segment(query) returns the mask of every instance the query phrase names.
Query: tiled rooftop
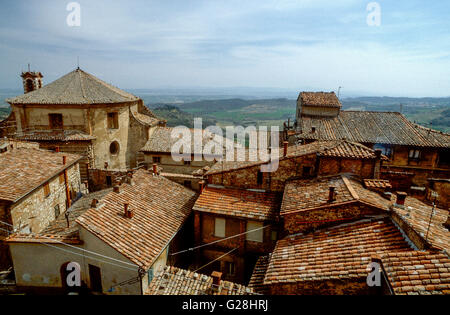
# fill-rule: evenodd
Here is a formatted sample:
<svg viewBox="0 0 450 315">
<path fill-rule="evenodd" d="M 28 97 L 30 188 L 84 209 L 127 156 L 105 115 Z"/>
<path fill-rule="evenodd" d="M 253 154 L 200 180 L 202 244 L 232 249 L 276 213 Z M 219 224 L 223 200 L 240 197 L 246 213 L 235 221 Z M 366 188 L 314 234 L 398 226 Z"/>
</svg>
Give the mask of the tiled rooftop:
<svg viewBox="0 0 450 315">
<path fill-rule="evenodd" d="M 267 287 L 263 285 L 264 280 L 270 260 L 271 256 L 270 254 L 268 255 L 264 255 L 259 257 L 255 265 L 251 278 L 249 282 L 248 287 L 252 289 L 256 292 L 262 294 L 268 294 L 268 289 Z"/>
<path fill-rule="evenodd" d="M 316 281 L 331 279 L 343 280 L 367 277 L 368 273 L 367 268 L 373 255 L 381 255 L 386 253 L 410 251 L 411 249 L 396 226 L 388 219 L 376 221 L 365 220 L 333 227 L 305 235 L 290 236 L 278 241 L 271 257 L 264 281 L 265 285 L 283 282 Z"/>
<path fill-rule="evenodd" d="M 141 151 L 146 152 L 154 152 L 171 153 L 172 146 L 180 140 L 177 138 L 172 138 L 172 132 L 175 128 L 167 127 L 159 127 L 154 130 L 149 139 Z M 211 141 L 216 142 L 218 135 L 213 135 L 205 130 L 202 130 L 203 141 L 202 148 Z M 190 129 L 192 139 L 191 148 L 191 153 L 194 154 L 194 129 Z M 222 147 L 225 148 L 226 143 L 224 138 L 222 138 Z M 222 154 L 218 154 L 218 158 L 222 157 Z"/>
<path fill-rule="evenodd" d="M 318 141 L 304 145 L 289 146 L 285 157 L 283 148 L 279 149 L 279 160 L 289 159 L 312 154 L 317 154 L 324 157 L 335 157 L 355 159 L 375 159 L 376 157 L 374 150 L 357 143 L 354 143 L 346 141 Z M 259 157 L 255 157 L 251 161 L 249 152 L 247 149 L 246 154 L 245 161 L 223 161 L 215 163 L 207 173 L 207 175 L 214 174 L 236 170 L 268 163 Z M 382 156 L 382 159 L 387 160 L 386 156 Z"/>
<path fill-rule="evenodd" d="M 281 196 L 279 194 L 271 192 L 263 192 L 239 189 L 219 188 L 207 186 L 203 191 L 194 206 L 194 210 L 222 215 L 240 217 L 258 220 L 275 220 L 278 212 L 281 200 Z"/>
<path fill-rule="evenodd" d="M 394 207 L 394 211 L 418 233 L 434 247 L 438 249 L 445 250 L 450 254 L 450 231 L 446 229 L 443 225 L 446 221 L 449 214 L 448 210 L 436 208 L 434 211 L 432 216 L 433 207 L 411 197 L 406 197 L 404 208 Z M 431 217 L 431 223 L 429 226 L 430 218 Z M 428 230 L 428 236 L 426 235 Z"/>
<path fill-rule="evenodd" d="M 29 141 L 84 141 L 88 141 L 96 139 L 96 137 L 85 133 L 81 131 L 73 130 L 66 130 L 56 131 L 48 130 L 50 131 L 42 130 L 38 130 L 34 131 L 26 131 L 21 135 L 16 138 L 19 139 Z"/>
<path fill-rule="evenodd" d="M 159 271 L 154 277 L 148 288 L 147 295 L 252 295 L 256 294 L 253 290 L 242 285 L 226 281 L 220 281 L 220 285 L 213 285 L 213 278 L 205 275 L 196 273 L 192 271 L 185 270 L 170 266 L 166 266 L 163 270 Z"/>
<path fill-rule="evenodd" d="M 310 106 L 331 107 L 335 107 L 339 108 L 342 106 L 339 100 L 334 92 L 301 92 L 299 96 L 299 97 L 301 101 L 302 105 Z"/>
<path fill-rule="evenodd" d="M 191 212 L 197 195 L 188 189 L 161 176 L 154 176 L 150 172 L 140 169 L 133 176 L 134 184 L 121 184 L 119 193 L 111 192 L 99 201 L 97 208 L 90 209 L 78 218 L 76 222 L 104 242 L 142 268 L 148 269 L 173 237 L 181 227 Z M 129 203 L 129 209 L 135 213 L 131 219 L 124 216 L 124 203 Z"/>
<path fill-rule="evenodd" d="M 65 153 L 59 153 L 33 148 L 26 148 L 22 147 L 0 154 L 0 199 L 6 200 L 14 202 L 40 186 L 72 165 L 82 158 L 81 156 Z M 63 156 L 67 157 L 66 165 L 63 164 Z"/>
<path fill-rule="evenodd" d="M 46 234 L 66 236 L 66 237 L 73 236 L 78 236 L 78 231 L 79 229 L 75 221 L 80 216 L 90 209 L 93 198 L 99 200 L 105 196 L 112 191 L 112 187 L 104 190 L 99 191 L 88 194 L 82 197 L 78 200 L 69 208 L 67 212 L 69 221 L 69 226 L 68 226 L 66 217 L 66 213 L 62 213 L 59 217 L 48 225 L 42 232 L 42 234 Z"/>
<path fill-rule="evenodd" d="M 401 295 L 442 295 L 440 294 L 450 295 L 450 258 L 445 254 L 436 252 L 432 252 L 408 251 L 410 252 L 392 253 L 388 253 L 382 256 L 382 265 L 394 294 Z"/>
<path fill-rule="evenodd" d="M 131 94 L 111 85 L 80 69 L 76 69 L 60 78 L 45 86 L 29 93 L 5 100 L 11 104 L 96 104 L 119 103 L 135 101 L 139 100 L 139 98 Z"/>
<path fill-rule="evenodd" d="M 401 113 L 390 112 L 348 111 L 341 111 L 337 117 L 329 118 L 320 118 L 302 117 L 298 123 L 298 129 L 297 138 L 308 140 L 337 140 L 344 139 L 350 141 L 361 143 L 374 143 L 404 145 L 427 147 L 450 147 L 450 135 L 439 131 L 428 129 L 408 121 Z M 315 127 L 315 133 L 312 132 L 312 127 Z"/>
<path fill-rule="evenodd" d="M 296 180 L 288 182 L 285 187 L 280 214 L 283 215 L 299 211 L 304 211 L 321 208 L 328 207 L 356 202 L 361 202 L 365 204 L 379 208 L 387 211 L 392 203 L 374 192 L 365 189 L 360 182 L 346 175 L 337 175 L 308 180 Z M 335 200 L 329 203 L 329 187 L 335 187 Z"/>
</svg>

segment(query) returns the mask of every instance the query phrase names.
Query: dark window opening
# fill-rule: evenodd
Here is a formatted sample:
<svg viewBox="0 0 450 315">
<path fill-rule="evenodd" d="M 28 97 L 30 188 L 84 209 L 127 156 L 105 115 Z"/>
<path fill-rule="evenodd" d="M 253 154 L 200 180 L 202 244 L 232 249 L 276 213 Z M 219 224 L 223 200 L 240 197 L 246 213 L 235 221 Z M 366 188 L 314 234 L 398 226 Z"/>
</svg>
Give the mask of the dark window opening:
<svg viewBox="0 0 450 315">
<path fill-rule="evenodd" d="M 306 167 L 305 165 L 302 169 L 302 176 L 305 178 L 310 178 L 311 176 L 311 172 L 312 168 L 310 167 Z"/>
<path fill-rule="evenodd" d="M 192 188 L 192 184 L 190 180 L 185 180 L 183 184 L 184 186 L 188 188 Z"/>
<path fill-rule="evenodd" d="M 107 121 L 108 129 L 117 129 L 119 128 L 118 113 L 114 112 L 107 114 Z"/>
<path fill-rule="evenodd" d="M 417 161 L 421 159 L 421 151 L 416 149 L 411 149 L 408 156 L 409 160 L 413 160 Z"/>
<path fill-rule="evenodd" d="M 31 79 L 27 79 L 26 82 L 26 86 L 27 92 L 30 92 L 34 90 L 34 85 L 32 80 Z"/>
<path fill-rule="evenodd" d="M 438 165 L 442 167 L 442 166 L 449 167 L 450 167 L 450 151 L 445 151 L 443 152 L 439 152 L 438 161 Z"/>
<path fill-rule="evenodd" d="M 154 164 L 155 163 L 159 163 L 157 164 L 161 163 L 161 157 L 155 157 L 155 155 L 152 159 Z"/>
<path fill-rule="evenodd" d="M 258 171 L 257 176 L 257 183 L 258 185 L 262 185 L 263 183 L 263 173 L 260 171 Z"/>
<path fill-rule="evenodd" d="M 89 270 L 90 286 L 91 290 L 95 292 L 102 292 L 102 286 L 101 271 L 99 267 L 89 264 Z"/>
<path fill-rule="evenodd" d="M 186 161 L 185 159 L 184 164 L 185 165 L 191 165 L 191 161 Z"/>
<path fill-rule="evenodd" d="M 108 187 L 112 186 L 112 180 L 111 176 L 106 176 L 106 183 Z"/>
<path fill-rule="evenodd" d="M 62 114 L 49 114 L 49 123 L 50 129 L 58 130 L 59 129 L 63 129 L 63 118 Z"/>
<path fill-rule="evenodd" d="M 119 143 L 116 141 L 115 141 L 110 144 L 110 153 L 114 155 L 118 154 L 119 150 Z"/>
</svg>

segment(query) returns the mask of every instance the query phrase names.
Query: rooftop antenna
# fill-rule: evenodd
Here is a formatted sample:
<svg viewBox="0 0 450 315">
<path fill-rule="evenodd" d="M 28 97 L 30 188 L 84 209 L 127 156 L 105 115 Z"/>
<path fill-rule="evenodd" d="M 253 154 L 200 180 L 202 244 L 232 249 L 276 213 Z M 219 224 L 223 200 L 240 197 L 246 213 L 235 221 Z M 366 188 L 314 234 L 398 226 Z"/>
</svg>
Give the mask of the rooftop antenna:
<svg viewBox="0 0 450 315">
<path fill-rule="evenodd" d="M 30 72 L 30 63 L 28 63 L 28 72 Z"/>
<path fill-rule="evenodd" d="M 338 91 L 338 100 L 340 96 L 340 92 L 342 88 L 343 87 L 339 86 Z"/>
</svg>

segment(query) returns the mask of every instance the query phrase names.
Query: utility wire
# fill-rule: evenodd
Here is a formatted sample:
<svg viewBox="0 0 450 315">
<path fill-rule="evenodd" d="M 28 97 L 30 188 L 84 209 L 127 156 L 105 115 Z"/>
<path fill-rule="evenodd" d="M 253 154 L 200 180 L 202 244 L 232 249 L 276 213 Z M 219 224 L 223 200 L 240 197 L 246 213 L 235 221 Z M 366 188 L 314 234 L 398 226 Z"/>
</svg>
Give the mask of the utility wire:
<svg viewBox="0 0 450 315">
<path fill-rule="evenodd" d="M 178 255 L 179 254 L 196 250 L 203 247 L 218 243 L 231 239 L 250 233 L 267 228 L 268 227 L 272 225 L 268 225 L 252 230 L 248 231 L 238 234 L 228 237 L 218 240 L 208 243 L 204 244 L 191 248 L 184 250 L 179 251 L 175 253 L 169 254 L 172 256 Z"/>
<path fill-rule="evenodd" d="M 234 251 L 238 249 L 238 248 L 239 247 L 235 248 L 224 254 L 210 262 L 195 270 L 194 272 L 196 272 L 213 263 L 218 260 L 219 260 L 224 257 L 230 254 Z"/>
<path fill-rule="evenodd" d="M 39 235 L 39 236 L 53 241 L 69 247 L 75 249 L 91 254 L 99 256 L 103 258 L 109 259 L 126 265 L 133 266 L 133 267 L 137 265 L 135 265 L 131 263 L 126 262 L 107 256 L 91 251 L 81 248 L 68 244 L 53 238 L 48 237 L 44 235 Z M 13 227 L 11 224 L 1 221 L 0 222 L 1 223 Z"/>
</svg>

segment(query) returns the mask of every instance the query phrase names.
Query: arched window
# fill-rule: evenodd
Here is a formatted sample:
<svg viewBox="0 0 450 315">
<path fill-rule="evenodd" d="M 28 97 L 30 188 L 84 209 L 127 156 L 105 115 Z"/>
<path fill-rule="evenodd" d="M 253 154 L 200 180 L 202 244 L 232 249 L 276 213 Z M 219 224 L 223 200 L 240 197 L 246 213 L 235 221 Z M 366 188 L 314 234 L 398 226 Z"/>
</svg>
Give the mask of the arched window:
<svg viewBox="0 0 450 315">
<path fill-rule="evenodd" d="M 110 153 L 113 155 L 115 155 L 119 153 L 120 147 L 118 142 L 116 141 L 115 141 L 110 144 Z"/>
</svg>

